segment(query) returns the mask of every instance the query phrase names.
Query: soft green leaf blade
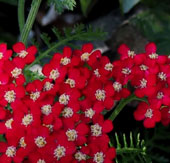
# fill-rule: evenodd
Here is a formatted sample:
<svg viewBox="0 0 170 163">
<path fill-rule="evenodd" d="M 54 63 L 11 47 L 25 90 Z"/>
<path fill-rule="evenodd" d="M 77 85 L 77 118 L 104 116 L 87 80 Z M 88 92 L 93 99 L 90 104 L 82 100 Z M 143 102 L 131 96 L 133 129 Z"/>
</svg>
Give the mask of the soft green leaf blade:
<svg viewBox="0 0 170 163">
<path fill-rule="evenodd" d="M 92 0 L 80 0 L 81 9 L 84 16 L 87 16 L 89 5 L 91 4 Z"/>
<path fill-rule="evenodd" d="M 140 2 L 140 0 L 119 0 L 121 8 L 121 9 L 123 12 L 124 13 L 128 13 L 136 4 Z"/>
</svg>

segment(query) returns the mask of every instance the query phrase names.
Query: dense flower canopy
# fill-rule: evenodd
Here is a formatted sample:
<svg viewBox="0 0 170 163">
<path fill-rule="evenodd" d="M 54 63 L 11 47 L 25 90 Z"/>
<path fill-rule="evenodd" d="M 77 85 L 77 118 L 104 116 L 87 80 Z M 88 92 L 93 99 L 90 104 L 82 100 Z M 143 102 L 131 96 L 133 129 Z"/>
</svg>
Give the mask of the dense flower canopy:
<svg viewBox="0 0 170 163">
<path fill-rule="evenodd" d="M 169 79 L 170 59 L 166 56 L 156 54 L 156 47 L 154 43 L 149 43 L 146 47 L 146 53 L 136 54 L 132 51 L 124 44 L 119 47 L 118 51 L 121 56 L 119 60 L 112 63 L 106 56 L 102 56 L 100 50 L 94 50 L 92 43 L 84 44 L 80 50 L 73 50 L 69 47 L 64 47 L 63 53 L 55 53 L 49 64 L 44 65 L 42 69 L 44 76 L 43 80 L 38 79 L 26 84 L 25 76 L 23 71 L 26 66 L 34 61 L 37 51 L 35 46 L 25 47 L 24 43 L 18 42 L 13 46 L 13 50 L 7 50 L 7 44 L 0 44 L 0 110 L 0 134 L 5 134 L 6 142 L 0 142 L 0 162 L 3 163 L 13 162 L 18 163 L 22 162 L 41 163 L 48 163 L 57 162 L 64 163 L 68 162 L 79 163 L 112 163 L 116 155 L 115 148 L 109 146 L 109 138 L 107 134 L 113 130 L 112 120 L 104 119 L 103 111 L 110 111 L 114 108 L 115 102 L 127 97 L 134 93 L 137 97 L 146 99 L 146 102 L 139 103 L 138 107 L 134 113 L 135 120 L 144 120 L 144 127 L 149 128 L 154 127 L 156 123 L 161 121 L 164 125 L 168 125 L 170 121 L 170 99 Z M 134 88 L 129 90 L 130 84 Z"/>
</svg>

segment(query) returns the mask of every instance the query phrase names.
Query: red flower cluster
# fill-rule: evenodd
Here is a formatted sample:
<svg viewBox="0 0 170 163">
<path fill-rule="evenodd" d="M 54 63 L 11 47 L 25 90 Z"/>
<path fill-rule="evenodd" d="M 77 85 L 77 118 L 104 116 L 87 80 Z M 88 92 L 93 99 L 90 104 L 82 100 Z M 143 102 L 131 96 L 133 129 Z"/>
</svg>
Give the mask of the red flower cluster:
<svg viewBox="0 0 170 163">
<path fill-rule="evenodd" d="M 0 134 L 4 134 L 7 142 L 0 142 L 0 162 L 3 163 L 13 162 L 18 163 L 22 162 L 29 163 L 51 163 L 56 162 L 65 163 L 69 162 L 76 163 L 111 163 L 116 156 L 115 148 L 109 146 L 109 138 L 107 134 L 113 129 L 113 123 L 109 120 L 105 120 L 102 114 L 103 109 L 110 110 L 114 105 L 114 100 L 119 100 L 123 97 L 127 97 L 130 93 L 124 86 L 123 81 L 118 79 L 114 81 L 110 80 L 113 75 L 113 65 L 106 56 L 104 58 L 99 50 L 93 50 L 92 44 L 87 44 L 83 45 L 82 49 L 73 51 L 68 47 L 64 47 L 63 54 L 55 53 L 49 64 L 45 64 L 42 71 L 45 77 L 44 81 L 36 80 L 26 84 L 23 72 L 24 67 L 34 61 L 37 50 L 35 46 L 26 48 L 23 43 L 19 42 L 13 46 L 13 50 L 7 50 L 6 44 L 0 44 L 0 121 Z"/>
<path fill-rule="evenodd" d="M 147 102 L 141 102 L 138 106 L 137 110 L 133 113 L 136 120 L 141 121 L 139 120 L 144 120 L 144 125 L 146 128 L 150 128 L 154 127 L 156 123 L 161 121 L 163 125 L 169 125 L 170 121 L 170 60 L 168 56 L 164 55 L 158 55 L 156 52 L 156 45 L 153 43 L 148 43 L 145 48 L 145 53 L 136 54 L 132 51 L 130 51 L 128 47 L 124 44 L 119 47 L 118 51 L 121 56 L 121 60 L 115 62 L 113 65 L 115 65 L 115 68 L 120 79 L 126 84 L 129 80 L 132 87 L 133 86 L 135 95 L 140 98 L 146 97 Z M 114 75 L 116 78 L 116 73 L 114 70 Z"/>
<path fill-rule="evenodd" d="M 84 44 L 81 50 L 76 50 L 72 51 L 70 47 L 65 47 L 62 53 L 55 53 L 49 63 L 43 66 L 42 71 L 45 77 L 42 81 L 38 79 L 26 84 L 25 77 L 23 73 L 24 67 L 34 61 L 37 50 L 35 46 L 26 48 L 24 44 L 20 42 L 14 45 L 13 50 L 8 50 L 6 44 L 0 44 L 0 134 L 5 134 L 6 142 L 0 142 L 0 162 L 3 163 L 13 162 L 18 163 L 22 162 L 29 163 L 64 163 L 68 162 L 77 163 L 112 163 L 116 155 L 115 148 L 109 146 L 109 138 L 107 134 L 113 129 L 113 123 L 109 120 L 105 120 L 103 114 L 103 110 L 111 110 L 114 106 L 114 102 L 128 97 L 133 92 L 126 87 L 130 84 L 135 95 L 140 98 L 146 97 L 149 103 L 141 102 L 134 114 L 135 120 L 144 120 L 144 126 L 148 128 L 154 127 L 156 122 L 162 121 L 164 125 L 170 124 L 170 91 L 169 87 L 170 81 L 170 59 L 166 56 L 156 54 L 156 47 L 154 43 L 149 43 L 146 47 L 146 52 L 138 55 L 132 51 L 124 44 L 119 47 L 118 51 L 121 56 L 120 60 L 111 63 L 106 56 L 102 56 L 100 50 L 94 50 L 92 44 Z"/>
</svg>

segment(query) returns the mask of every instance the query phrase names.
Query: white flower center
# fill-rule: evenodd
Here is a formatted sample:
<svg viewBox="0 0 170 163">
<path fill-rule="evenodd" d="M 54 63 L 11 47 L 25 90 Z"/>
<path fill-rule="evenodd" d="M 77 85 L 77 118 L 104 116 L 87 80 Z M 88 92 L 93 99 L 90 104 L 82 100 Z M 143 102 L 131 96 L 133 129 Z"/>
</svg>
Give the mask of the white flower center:
<svg viewBox="0 0 170 163">
<path fill-rule="evenodd" d="M 96 89 L 95 95 L 96 99 L 100 101 L 104 101 L 106 96 L 105 94 L 105 90 L 98 89 L 97 91 Z"/>
<path fill-rule="evenodd" d="M 149 67 L 143 64 L 139 66 L 141 67 L 139 68 L 143 71 L 146 71 L 148 68 Z"/>
<path fill-rule="evenodd" d="M 53 84 L 49 82 L 46 82 L 44 85 L 44 86 L 43 90 L 46 91 L 48 91 L 52 89 L 53 88 Z"/>
<path fill-rule="evenodd" d="M 12 77 L 16 78 L 22 73 L 22 69 L 15 67 L 17 68 L 15 68 L 11 71 Z"/>
<path fill-rule="evenodd" d="M 108 71 L 112 71 L 113 67 L 113 64 L 109 63 L 107 63 L 104 68 L 104 69 Z"/>
<path fill-rule="evenodd" d="M 158 58 L 158 54 L 154 53 L 153 53 L 149 55 L 149 58 L 152 59 L 157 59 Z"/>
<path fill-rule="evenodd" d="M 64 146 L 62 146 L 58 145 L 56 149 L 55 148 L 53 155 L 54 153 L 54 158 L 58 158 L 56 159 L 58 160 L 64 156 L 66 155 L 66 150 Z"/>
<path fill-rule="evenodd" d="M 79 161 L 79 162 L 87 159 L 87 155 L 82 153 L 83 152 L 77 151 L 79 152 L 75 153 L 74 158 L 75 156 L 75 159 Z"/>
<path fill-rule="evenodd" d="M 60 62 L 62 65 L 66 65 L 70 63 L 71 61 L 69 58 L 65 57 L 63 58 L 61 58 Z"/>
<path fill-rule="evenodd" d="M 142 88 L 146 88 L 147 82 L 148 81 L 143 78 L 144 79 L 140 80 L 140 87 Z"/>
<path fill-rule="evenodd" d="M 93 115 L 94 117 L 95 111 L 91 108 L 87 109 L 86 109 L 85 113 L 85 117 L 87 117 L 91 119 L 92 119 Z"/>
<path fill-rule="evenodd" d="M 113 85 L 113 87 L 116 92 L 120 92 L 122 89 L 122 84 L 118 82 L 114 82 Z"/>
<path fill-rule="evenodd" d="M 3 57 L 3 53 L 1 51 L 0 53 L 0 59 L 4 58 Z"/>
<path fill-rule="evenodd" d="M 105 155 L 104 156 L 103 152 L 97 152 L 94 156 L 94 157 L 93 161 L 97 163 L 104 163 L 104 159 Z"/>
<path fill-rule="evenodd" d="M 21 137 L 19 143 L 20 147 L 21 147 L 25 148 L 27 145 L 25 142 L 25 138 L 23 137 Z"/>
<path fill-rule="evenodd" d="M 70 85 L 71 88 L 74 88 L 75 86 L 75 80 L 68 78 L 65 83 Z"/>
<path fill-rule="evenodd" d="M 149 110 L 148 108 L 145 114 L 145 117 L 148 118 L 152 118 L 153 114 L 153 110 L 149 108 Z"/>
<path fill-rule="evenodd" d="M 68 94 L 67 96 L 64 92 L 64 94 L 60 95 L 59 99 L 59 103 L 65 105 L 67 105 L 70 99 Z"/>
<path fill-rule="evenodd" d="M 68 107 L 65 107 L 62 112 L 62 114 L 65 118 L 69 118 L 72 117 L 74 112 L 73 112 L 72 108 Z"/>
<path fill-rule="evenodd" d="M 50 73 L 50 74 L 49 78 L 55 80 L 60 76 L 60 74 L 58 70 L 58 69 L 53 70 L 55 69 L 53 69 Z"/>
<path fill-rule="evenodd" d="M 34 140 L 36 145 L 40 148 L 44 147 L 47 143 L 44 137 L 40 136 L 36 137 Z"/>
<path fill-rule="evenodd" d="M 51 105 L 47 104 L 48 105 L 45 105 L 41 107 L 41 112 L 46 115 L 48 116 L 52 111 L 52 109 Z"/>
<path fill-rule="evenodd" d="M 12 146 L 9 146 L 7 149 L 5 155 L 6 153 L 7 157 L 14 157 L 16 154 L 16 147 Z"/>
<path fill-rule="evenodd" d="M 10 119 L 5 122 L 5 127 L 6 125 L 7 129 L 12 129 L 12 122 L 14 121 L 12 117 L 11 119 Z"/>
<path fill-rule="evenodd" d="M 38 91 L 34 92 L 33 91 L 30 95 L 30 99 L 31 99 L 35 102 L 40 96 L 40 92 Z"/>
<path fill-rule="evenodd" d="M 19 54 L 18 52 L 19 57 L 24 58 L 27 56 L 28 52 L 24 50 L 22 50 Z"/>
<path fill-rule="evenodd" d="M 132 71 L 128 68 L 122 68 L 122 71 L 121 72 L 126 75 L 129 75 L 131 72 Z"/>
<path fill-rule="evenodd" d="M 33 120 L 33 116 L 30 114 L 25 115 L 22 119 L 22 125 L 25 125 L 26 127 L 31 124 Z"/>
<path fill-rule="evenodd" d="M 162 99 L 164 96 L 163 92 L 158 92 L 157 95 L 157 99 Z"/>
<path fill-rule="evenodd" d="M 46 163 L 45 160 L 40 159 L 36 162 L 39 163 Z"/>
<path fill-rule="evenodd" d="M 84 61 L 88 61 L 89 60 L 89 56 L 92 55 L 87 52 L 83 53 L 81 56 L 81 60 Z"/>
<path fill-rule="evenodd" d="M 53 132 L 53 125 L 47 124 L 49 125 L 45 124 L 41 124 L 44 126 L 48 128 L 50 132 Z"/>
<path fill-rule="evenodd" d="M 66 131 L 66 135 L 68 139 L 68 141 L 75 141 L 77 139 L 78 135 L 77 136 L 77 131 L 73 129 L 69 129 Z"/>
<path fill-rule="evenodd" d="M 134 51 L 130 51 L 129 49 L 128 53 L 128 57 L 134 58 L 135 54 L 136 55 Z"/>
<path fill-rule="evenodd" d="M 162 81 L 166 81 L 167 77 L 165 73 L 164 72 L 160 72 L 159 71 L 158 76 Z"/>
<path fill-rule="evenodd" d="M 9 103 L 14 102 L 16 97 L 16 95 L 14 91 L 12 89 L 11 91 L 7 91 L 4 96 L 5 100 Z"/>
<path fill-rule="evenodd" d="M 98 69 L 96 69 L 95 68 L 94 73 L 96 77 L 100 77 L 101 76 Z"/>
<path fill-rule="evenodd" d="M 91 125 L 91 130 L 92 136 L 96 136 L 97 137 L 101 135 L 102 133 L 102 128 L 97 122 L 95 125 Z"/>
</svg>

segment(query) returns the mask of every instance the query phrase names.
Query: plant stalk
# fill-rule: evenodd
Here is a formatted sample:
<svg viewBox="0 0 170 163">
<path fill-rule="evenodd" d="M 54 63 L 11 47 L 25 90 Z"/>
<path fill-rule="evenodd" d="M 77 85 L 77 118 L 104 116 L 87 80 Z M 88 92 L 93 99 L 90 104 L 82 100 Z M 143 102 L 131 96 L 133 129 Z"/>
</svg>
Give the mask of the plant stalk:
<svg viewBox="0 0 170 163">
<path fill-rule="evenodd" d="M 31 6 L 30 12 L 29 13 L 25 24 L 23 29 L 21 33 L 21 36 L 20 41 L 24 43 L 25 45 L 27 42 L 27 41 L 29 34 L 31 30 L 37 14 L 38 10 L 42 0 L 33 0 Z"/>
<path fill-rule="evenodd" d="M 20 33 L 22 32 L 25 22 L 25 15 L 24 10 L 25 4 L 25 0 L 18 0 L 18 21 Z"/>
<path fill-rule="evenodd" d="M 121 100 L 110 116 L 109 119 L 112 121 L 115 119 L 125 106 L 129 103 L 134 100 L 137 100 L 146 102 L 146 99 L 142 98 L 139 98 L 137 97 L 133 94 L 131 95 L 130 96 L 126 98 Z"/>
</svg>

